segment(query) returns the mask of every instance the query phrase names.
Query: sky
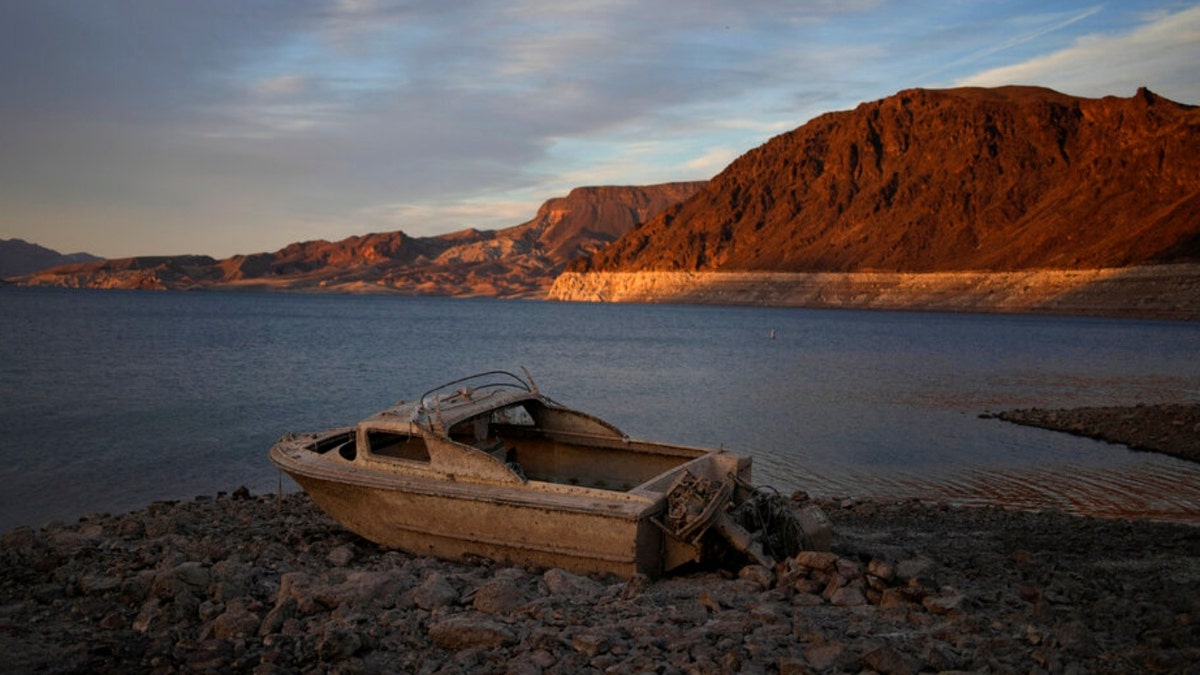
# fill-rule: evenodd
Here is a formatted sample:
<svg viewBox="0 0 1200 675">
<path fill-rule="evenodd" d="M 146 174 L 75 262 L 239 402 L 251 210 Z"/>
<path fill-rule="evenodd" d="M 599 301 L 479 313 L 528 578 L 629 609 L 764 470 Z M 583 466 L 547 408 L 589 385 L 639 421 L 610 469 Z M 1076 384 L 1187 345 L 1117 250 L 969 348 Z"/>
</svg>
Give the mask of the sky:
<svg viewBox="0 0 1200 675">
<path fill-rule="evenodd" d="M 628 185 L 710 179 L 741 154 L 825 112 L 848 109 L 914 87 L 1041 85 L 1081 97 L 1132 96 L 1140 85 L 1181 103 L 1200 104 L 1200 1 L 947 0 L 578 0 L 473 1 L 469 0 L 0 0 L 0 239 L 19 238 L 66 253 L 82 251 L 109 258 L 194 253 L 218 257 L 276 250 L 294 242 L 402 230 L 412 236 L 513 226 L 531 219 L 542 202 L 579 186 Z"/>
</svg>

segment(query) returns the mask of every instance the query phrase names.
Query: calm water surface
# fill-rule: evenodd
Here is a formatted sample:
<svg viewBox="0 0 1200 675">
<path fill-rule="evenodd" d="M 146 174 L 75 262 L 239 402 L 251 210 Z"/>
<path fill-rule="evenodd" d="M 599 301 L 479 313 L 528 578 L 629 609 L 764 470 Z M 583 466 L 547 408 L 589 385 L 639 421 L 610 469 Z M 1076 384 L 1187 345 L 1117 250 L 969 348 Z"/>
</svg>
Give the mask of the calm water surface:
<svg viewBox="0 0 1200 675">
<path fill-rule="evenodd" d="M 528 367 L 542 389 L 558 400 L 607 418 L 632 436 L 727 448 L 754 456 L 756 483 L 830 496 L 914 497 L 1200 522 L 1200 465 L 981 417 L 979 413 L 1012 408 L 1200 401 L 1200 324 L 1075 318 L 649 305 L 615 305 L 361 296 L 76 291 L 5 288 L 0 295 L 0 531 L 99 511 L 122 512 L 162 499 L 185 499 L 246 486 L 256 493 L 275 491 L 281 483 L 265 452 L 282 433 L 344 425 L 450 379 L 485 369 Z"/>
</svg>

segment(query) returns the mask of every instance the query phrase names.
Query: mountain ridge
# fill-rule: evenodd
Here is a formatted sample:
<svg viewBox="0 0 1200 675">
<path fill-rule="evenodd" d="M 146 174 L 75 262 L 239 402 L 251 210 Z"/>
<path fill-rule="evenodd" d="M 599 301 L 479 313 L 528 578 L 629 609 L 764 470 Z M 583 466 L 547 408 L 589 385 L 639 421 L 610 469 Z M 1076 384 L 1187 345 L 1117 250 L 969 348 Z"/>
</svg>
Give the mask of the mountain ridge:
<svg viewBox="0 0 1200 675">
<path fill-rule="evenodd" d="M 336 241 L 297 242 L 276 251 L 215 260 L 201 256 L 126 259 L 62 267 L 19 279 L 17 283 L 83 287 L 264 289 L 652 302 L 659 301 L 908 309 L 935 308 L 989 311 L 1044 311 L 1200 318 L 1200 108 L 1173 102 L 1141 87 L 1132 97 L 1080 98 L 1040 87 L 1010 86 L 997 88 L 911 89 L 848 110 L 826 113 L 749 151 L 708 182 L 578 188 L 543 203 L 532 220 L 500 231 L 467 229 L 435 237 L 410 237 L 402 232 L 368 234 Z"/>
<path fill-rule="evenodd" d="M 1015 86 L 998 88 L 912 89 L 845 111 L 827 113 L 742 155 L 690 199 L 663 212 L 596 254 L 570 264 L 568 272 L 701 271 L 864 272 L 1009 271 L 1034 268 L 1087 269 L 1200 260 L 1200 109 L 1170 101 L 1142 88 L 1131 98 L 1084 99 L 1037 87 Z"/>
<path fill-rule="evenodd" d="M 614 186 L 580 187 L 543 203 L 532 220 L 500 230 L 465 229 L 431 237 L 412 237 L 401 231 L 359 235 L 332 242 L 320 240 L 293 243 L 273 252 L 235 255 L 221 260 L 201 255 L 148 256 L 69 264 L 9 280 L 20 285 L 90 288 L 154 289 L 158 290 L 239 289 L 396 293 L 418 295 L 543 297 L 557 275 L 572 258 L 591 253 L 664 208 L 693 194 L 704 182 L 677 182 L 646 186 Z"/>
<path fill-rule="evenodd" d="M 64 254 L 49 248 L 17 238 L 0 240 L 0 279 L 29 274 L 63 264 L 101 260 L 100 257 L 84 252 L 80 252 Z"/>
</svg>

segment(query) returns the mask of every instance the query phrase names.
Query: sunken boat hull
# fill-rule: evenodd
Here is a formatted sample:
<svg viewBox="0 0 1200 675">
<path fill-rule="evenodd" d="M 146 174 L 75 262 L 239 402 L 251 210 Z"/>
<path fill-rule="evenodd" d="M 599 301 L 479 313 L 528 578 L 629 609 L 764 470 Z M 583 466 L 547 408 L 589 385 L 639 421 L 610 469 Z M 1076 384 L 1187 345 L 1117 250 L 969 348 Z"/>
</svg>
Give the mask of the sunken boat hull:
<svg viewBox="0 0 1200 675">
<path fill-rule="evenodd" d="M 305 490 L 319 507 L 348 529 L 373 542 L 414 554 L 461 560 L 482 559 L 539 567 L 557 567 L 580 573 L 610 573 L 627 578 L 639 573 L 654 577 L 682 564 L 697 560 L 700 552 L 687 544 L 673 540 L 657 523 L 663 520 L 667 502 L 663 493 L 683 470 L 715 480 L 733 473 L 748 481 L 750 472 L 749 460 L 728 454 L 706 454 L 687 460 L 634 490 L 618 491 L 531 480 L 519 487 L 454 481 L 428 480 L 410 476 L 371 476 L 301 465 L 281 450 L 271 457 Z"/>
<path fill-rule="evenodd" d="M 354 532 L 383 546 L 450 559 L 485 559 L 528 566 L 564 568 L 575 572 L 657 576 L 704 556 L 701 538 L 676 537 L 663 523 L 669 518 L 668 494 L 683 477 L 733 485 L 750 483 L 751 460 L 722 451 L 630 439 L 604 421 L 549 400 L 523 380 L 521 388 L 462 388 L 450 394 L 428 393 L 415 403 L 400 403 L 351 427 L 284 436 L 270 451 L 271 461 L 291 476 L 325 512 Z"/>
</svg>

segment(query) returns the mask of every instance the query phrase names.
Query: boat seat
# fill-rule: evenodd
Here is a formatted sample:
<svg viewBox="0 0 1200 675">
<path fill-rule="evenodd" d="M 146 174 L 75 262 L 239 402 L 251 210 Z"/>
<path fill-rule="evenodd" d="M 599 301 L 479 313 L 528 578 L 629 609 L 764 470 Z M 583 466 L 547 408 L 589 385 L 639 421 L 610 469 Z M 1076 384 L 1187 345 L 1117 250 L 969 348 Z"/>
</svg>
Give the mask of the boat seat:
<svg viewBox="0 0 1200 675">
<path fill-rule="evenodd" d="M 478 449 L 504 462 L 507 449 L 503 440 L 496 439 L 490 442 L 486 441 L 479 442 L 474 446 Z"/>
<path fill-rule="evenodd" d="M 512 470 L 523 479 L 527 479 L 523 468 L 515 459 L 515 448 L 509 446 L 501 439 L 497 439 L 490 443 L 484 442 L 477 443 L 475 447 L 480 450 L 488 454 Z"/>
</svg>

